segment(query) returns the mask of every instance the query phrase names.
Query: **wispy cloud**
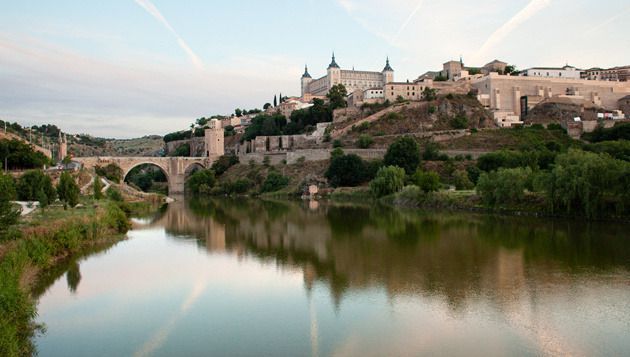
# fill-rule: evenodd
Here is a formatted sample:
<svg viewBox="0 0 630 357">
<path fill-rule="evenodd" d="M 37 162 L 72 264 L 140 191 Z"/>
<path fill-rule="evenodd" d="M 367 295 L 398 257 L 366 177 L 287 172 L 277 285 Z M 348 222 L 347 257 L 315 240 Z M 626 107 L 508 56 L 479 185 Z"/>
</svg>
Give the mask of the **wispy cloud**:
<svg viewBox="0 0 630 357">
<path fill-rule="evenodd" d="M 403 23 L 395 35 L 392 39 L 392 42 L 395 43 L 398 38 L 418 12 L 419 11 L 423 4 L 424 0 L 419 0 L 418 3 L 414 9 Z"/>
<path fill-rule="evenodd" d="M 147 11 L 151 15 L 155 18 L 177 38 L 177 43 L 184 51 L 188 56 L 196 68 L 203 70 L 204 68 L 203 61 L 199 58 L 185 41 L 181 37 L 152 2 L 149 0 L 135 0 L 136 3 Z"/>
<path fill-rule="evenodd" d="M 598 31 L 619 19 L 623 16 L 630 12 L 630 6 L 624 9 L 613 16 L 607 19 L 606 20 L 587 31 L 588 33 L 592 33 Z"/>
<path fill-rule="evenodd" d="M 477 61 L 488 57 L 490 50 L 491 50 L 500 43 L 522 24 L 542 10 L 549 6 L 551 4 L 551 0 L 531 0 L 528 5 L 521 10 L 509 20 L 496 30 L 490 36 L 479 50 L 474 57 Z"/>
</svg>

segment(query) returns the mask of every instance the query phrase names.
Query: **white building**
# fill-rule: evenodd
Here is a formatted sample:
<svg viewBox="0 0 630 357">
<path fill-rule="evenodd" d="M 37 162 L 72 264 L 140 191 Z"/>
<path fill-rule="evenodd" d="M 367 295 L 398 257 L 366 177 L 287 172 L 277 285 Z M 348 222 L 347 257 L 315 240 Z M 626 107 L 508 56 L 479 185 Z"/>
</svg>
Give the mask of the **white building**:
<svg viewBox="0 0 630 357">
<path fill-rule="evenodd" d="M 384 92 L 382 87 L 380 88 L 371 88 L 364 91 L 364 98 L 365 100 L 372 99 L 380 99 L 384 98 Z"/>
<path fill-rule="evenodd" d="M 521 75 L 531 77 L 557 78 L 580 79 L 581 77 L 581 70 L 571 66 L 567 65 L 561 68 L 545 67 L 539 67 L 531 68 L 521 72 Z"/>
</svg>

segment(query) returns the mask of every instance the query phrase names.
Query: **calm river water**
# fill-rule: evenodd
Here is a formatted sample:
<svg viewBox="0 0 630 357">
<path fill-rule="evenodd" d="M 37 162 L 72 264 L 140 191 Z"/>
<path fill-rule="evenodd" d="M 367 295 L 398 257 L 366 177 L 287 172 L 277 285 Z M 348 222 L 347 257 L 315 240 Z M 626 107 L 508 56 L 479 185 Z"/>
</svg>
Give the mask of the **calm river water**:
<svg viewBox="0 0 630 357">
<path fill-rule="evenodd" d="M 383 356 L 456 355 L 476 356 L 531 355 L 615 356 L 630 355 L 630 225 L 455 214 L 427 214 L 374 207 L 343 206 L 321 203 L 274 203 L 251 200 L 220 200 L 173 204 L 151 218 L 139 220 L 124 242 L 71 262 L 61 271 L 55 272 L 39 298 L 38 321 L 45 324 L 47 331 L 35 340 L 40 356 Z"/>
</svg>

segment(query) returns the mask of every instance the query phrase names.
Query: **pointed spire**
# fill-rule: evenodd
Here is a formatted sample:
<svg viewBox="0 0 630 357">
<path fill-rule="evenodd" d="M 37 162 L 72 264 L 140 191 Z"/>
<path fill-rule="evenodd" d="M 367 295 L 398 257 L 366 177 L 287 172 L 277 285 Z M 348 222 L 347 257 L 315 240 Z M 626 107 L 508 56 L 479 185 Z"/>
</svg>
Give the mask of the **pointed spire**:
<svg viewBox="0 0 630 357">
<path fill-rule="evenodd" d="M 393 72 L 394 71 L 392 67 L 391 68 L 388 56 L 386 60 L 386 65 L 384 69 L 383 68 L 383 72 L 389 71 Z"/>
<path fill-rule="evenodd" d="M 335 54 L 333 50 L 332 56 L 332 60 L 328 68 L 328 69 L 333 68 L 340 68 L 338 64 L 337 65 L 335 58 Z"/>
<path fill-rule="evenodd" d="M 308 72 L 308 68 L 306 64 L 305 65 L 305 71 L 302 77 L 303 78 L 312 78 L 310 74 Z"/>
</svg>

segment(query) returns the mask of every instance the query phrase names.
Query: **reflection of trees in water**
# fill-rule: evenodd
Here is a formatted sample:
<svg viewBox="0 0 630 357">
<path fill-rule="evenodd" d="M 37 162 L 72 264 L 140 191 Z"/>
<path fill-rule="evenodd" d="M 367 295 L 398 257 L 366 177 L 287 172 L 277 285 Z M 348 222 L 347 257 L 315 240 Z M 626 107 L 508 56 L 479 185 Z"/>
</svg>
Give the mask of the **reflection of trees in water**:
<svg viewBox="0 0 630 357">
<path fill-rule="evenodd" d="M 67 272 L 66 273 L 68 288 L 70 292 L 75 293 L 76 292 L 81 279 L 81 275 L 79 263 L 76 260 L 71 263 L 69 268 Z"/>
<path fill-rule="evenodd" d="M 578 222 L 564 222 L 522 218 L 459 214 L 427 214 L 376 207 L 346 207 L 324 204 L 313 210 L 303 203 L 286 202 L 281 203 L 242 199 L 238 200 L 216 200 L 189 203 L 192 221 L 205 221 L 200 217 L 207 216 L 215 224 L 213 233 L 206 229 L 204 235 L 196 234 L 210 251 L 215 244 L 207 238 L 223 234 L 224 244 L 218 246 L 238 254 L 248 254 L 260 260 L 302 270 L 307 290 L 319 281 L 328 285 L 335 300 L 339 301 L 348 290 L 377 286 L 382 287 L 392 296 L 402 294 L 439 295 L 455 310 L 463 308 L 469 296 L 481 294 L 497 295 L 497 301 L 523 288 L 525 279 L 532 278 L 533 284 L 553 282 L 553 274 L 543 275 L 548 269 L 528 270 L 528 264 L 543 267 L 560 267 L 571 273 L 576 268 L 603 269 L 629 265 L 630 242 L 619 238 L 624 231 L 624 225 L 598 224 L 585 225 Z"/>
</svg>

